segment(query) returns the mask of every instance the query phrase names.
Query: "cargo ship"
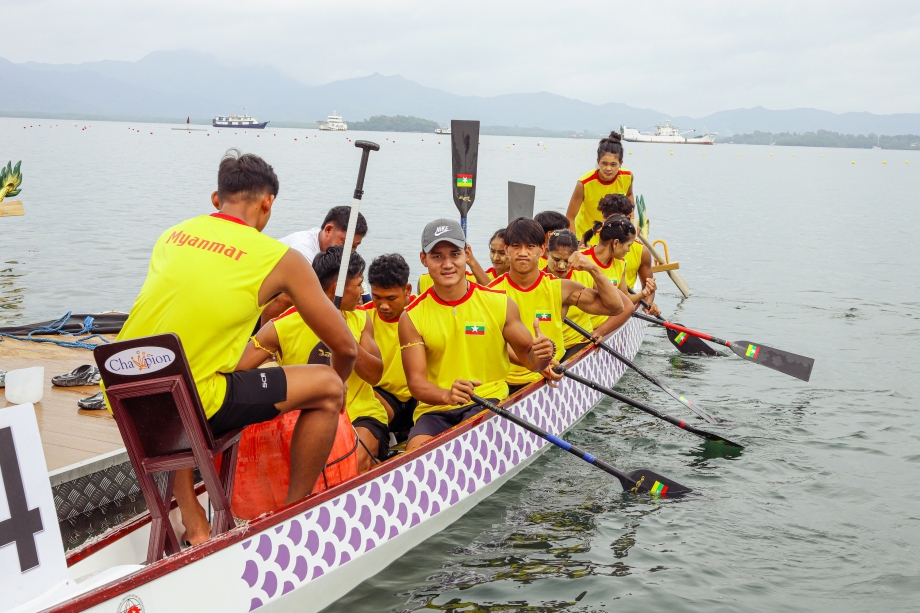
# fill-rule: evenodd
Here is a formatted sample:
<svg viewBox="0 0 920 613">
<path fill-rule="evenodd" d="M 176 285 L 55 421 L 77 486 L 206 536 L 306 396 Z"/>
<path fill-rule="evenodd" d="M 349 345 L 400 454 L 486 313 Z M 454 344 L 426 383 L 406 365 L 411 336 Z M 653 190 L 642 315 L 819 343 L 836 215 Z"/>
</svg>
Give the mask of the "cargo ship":
<svg viewBox="0 0 920 613">
<path fill-rule="evenodd" d="M 678 128 L 671 125 L 671 121 L 667 120 L 656 125 L 656 132 L 652 133 L 646 132 L 640 132 L 637 128 L 619 127 L 622 140 L 629 142 L 662 143 L 669 144 L 697 144 L 710 145 L 714 144 L 717 133 L 706 133 L 702 135 L 689 137 L 683 136 L 696 131 L 692 130 L 681 133 Z"/>
</svg>

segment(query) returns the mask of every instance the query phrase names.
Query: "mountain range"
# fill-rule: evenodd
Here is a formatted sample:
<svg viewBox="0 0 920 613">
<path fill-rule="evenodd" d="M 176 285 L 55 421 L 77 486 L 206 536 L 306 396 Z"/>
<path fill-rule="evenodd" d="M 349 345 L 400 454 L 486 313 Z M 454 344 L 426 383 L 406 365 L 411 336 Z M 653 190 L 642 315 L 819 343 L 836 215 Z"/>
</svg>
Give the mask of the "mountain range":
<svg viewBox="0 0 920 613">
<path fill-rule="evenodd" d="M 410 115 L 446 123 L 452 118 L 474 118 L 512 134 L 515 127 L 532 134 L 536 131 L 601 134 L 625 125 L 647 131 L 666 118 L 683 130 L 716 131 L 723 137 L 758 130 L 768 132 L 804 132 L 822 129 L 845 133 L 891 135 L 920 132 L 920 113 L 878 115 L 865 112 L 835 113 L 814 109 L 769 110 L 762 107 L 726 110 L 703 117 L 672 116 L 658 110 L 633 107 L 620 103 L 593 104 L 547 92 L 511 94 L 487 97 L 458 95 L 422 85 L 397 75 L 376 74 L 318 85 L 306 85 L 270 67 L 238 67 L 190 50 L 156 51 L 135 62 L 105 60 L 76 64 L 14 63 L 0 57 L 0 82 L 5 84 L 0 103 L 0 114 L 10 116 L 83 116 L 100 118 L 177 122 L 189 117 L 208 124 L 214 115 L 246 111 L 266 121 L 309 124 L 335 111 L 349 120 L 363 120 L 375 115 Z"/>
</svg>

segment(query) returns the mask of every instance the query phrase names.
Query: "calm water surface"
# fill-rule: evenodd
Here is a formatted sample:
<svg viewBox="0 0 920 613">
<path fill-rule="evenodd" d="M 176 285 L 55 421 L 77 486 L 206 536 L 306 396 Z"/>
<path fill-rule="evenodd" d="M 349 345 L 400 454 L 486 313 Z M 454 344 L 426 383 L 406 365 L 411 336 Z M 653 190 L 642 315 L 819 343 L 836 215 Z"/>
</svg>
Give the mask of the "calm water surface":
<svg viewBox="0 0 920 613">
<path fill-rule="evenodd" d="M 551 451 L 452 527 L 411 551 L 328 610 L 333 611 L 708 611 L 908 611 L 920 606 L 920 435 L 916 349 L 920 341 L 920 250 L 915 235 L 920 223 L 920 154 L 905 152 L 744 146 L 676 147 L 636 145 L 625 160 L 649 206 L 653 236 L 665 238 L 695 294 L 684 301 L 663 274 L 659 304 L 676 320 L 727 338 L 758 341 L 817 358 L 812 381 L 805 383 L 732 357 L 688 358 L 676 353 L 659 330 L 650 330 L 637 362 L 734 425 L 729 436 L 747 447 L 731 457 L 706 448 L 694 438 L 623 406 L 604 402 L 569 435 L 572 441 L 625 469 L 649 467 L 692 487 L 700 494 L 676 502 L 623 495 L 616 481 L 564 454 Z M 0 119 L 0 161 L 23 159 L 25 217 L 0 219 L 0 322 L 33 321 L 74 312 L 129 308 L 143 280 L 152 243 L 165 227 L 195 214 L 208 213 L 220 155 L 230 145 L 265 156 L 280 175 L 281 190 L 267 233 L 277 237 L 318 224 L 328 207 L 349 202 L 360 155 L 342 134 L 297 130 L 182 132 L 155 125 L 85 122 Z M 450 197 L 449 138 L 434 135 L 347 133 L 382 143 L 370 162 L 363 208 L 371 230 L 360 251 L 367 258 L 386 251 L 401 251 L 420 274 L 416 255 L 421 227 L 436 216 L 456 216 Z M 577 177 L 592 167 L 596 142 L 572 140 L 482 137 L 478 193 L 469 221 L 472 245 L 485 261 L 487 236 L 506 221 L 506 181 L 536 184 L 537 210 L 564 210 Z M 677 416 L 686 413 L 643 380 L 627 374 L 618 389 Z"/>
</svg>

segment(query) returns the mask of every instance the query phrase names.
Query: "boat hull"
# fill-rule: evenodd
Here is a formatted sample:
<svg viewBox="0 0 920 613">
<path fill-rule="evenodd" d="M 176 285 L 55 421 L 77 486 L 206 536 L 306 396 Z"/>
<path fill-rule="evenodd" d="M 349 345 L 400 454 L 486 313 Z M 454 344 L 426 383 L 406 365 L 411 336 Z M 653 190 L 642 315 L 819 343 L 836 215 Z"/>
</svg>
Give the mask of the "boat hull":
<svg viewBox="0 0 920 613">
<path fill-rule="evenodd" d="M 143 611 L 226 611 L 279 610 L 318 611 L 337 600 L 419 544 L 450 525 L 553 445 L 487 411 L 442 435 L 431 444 L 390 461 L 356 479 L 299 504 L 255 520 L 206 543 L 137 570 L 134 565 L 144 558 L 146 529 L 139 529 L 107 545 L 98 543 L 72 556 L 71 577 L 75 580 L 95 572 L 123 564 L 125 576 L 61 604 L 58 611 L 114 611 L 129 597 L 143 602 Z M 572 427 L 594 407 L 602 395 L 565 378 L 556 390 L 546 385 L 523 391 L 504 404 L 511 412 L 558 435 Z M 626 368 L 605 353 L 592 349 L 570 366 L 575 373 L 611 387 Z M 642 342 L 646 323 L 633 318 L 609 340 L 621 353 L 633 358 Z"/>
<path fill-rule="evenodd" d="M 218 122 L 214 121 L 216 122 L 212 122 L 212 126 L 218 128 L 227 128 L 250 129 L 264 129 L 270 121 L 251 124 L 242 125 L 238 124 L 233 124 L 222 122 Z"/>
</svg>

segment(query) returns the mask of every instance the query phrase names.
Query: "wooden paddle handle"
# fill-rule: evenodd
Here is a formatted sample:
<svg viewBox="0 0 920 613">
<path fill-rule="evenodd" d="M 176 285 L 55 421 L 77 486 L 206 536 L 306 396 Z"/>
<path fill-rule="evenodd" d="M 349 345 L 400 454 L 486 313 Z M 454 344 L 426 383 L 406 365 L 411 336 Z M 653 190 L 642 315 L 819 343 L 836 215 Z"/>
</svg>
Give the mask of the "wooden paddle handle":
<svg viewBox="0 0 920 613">
<path fill-rule="evenodd" d="M 680 274 L 674 270 L 668 270 L 667 273 L 684 297 L 688 297 L 691 295 L 689 286 Z M 661 263 L 666 261 L 647 239 L 640 233 L 637 237 L 649 251 L 654 259 Z"/>
</svg>

